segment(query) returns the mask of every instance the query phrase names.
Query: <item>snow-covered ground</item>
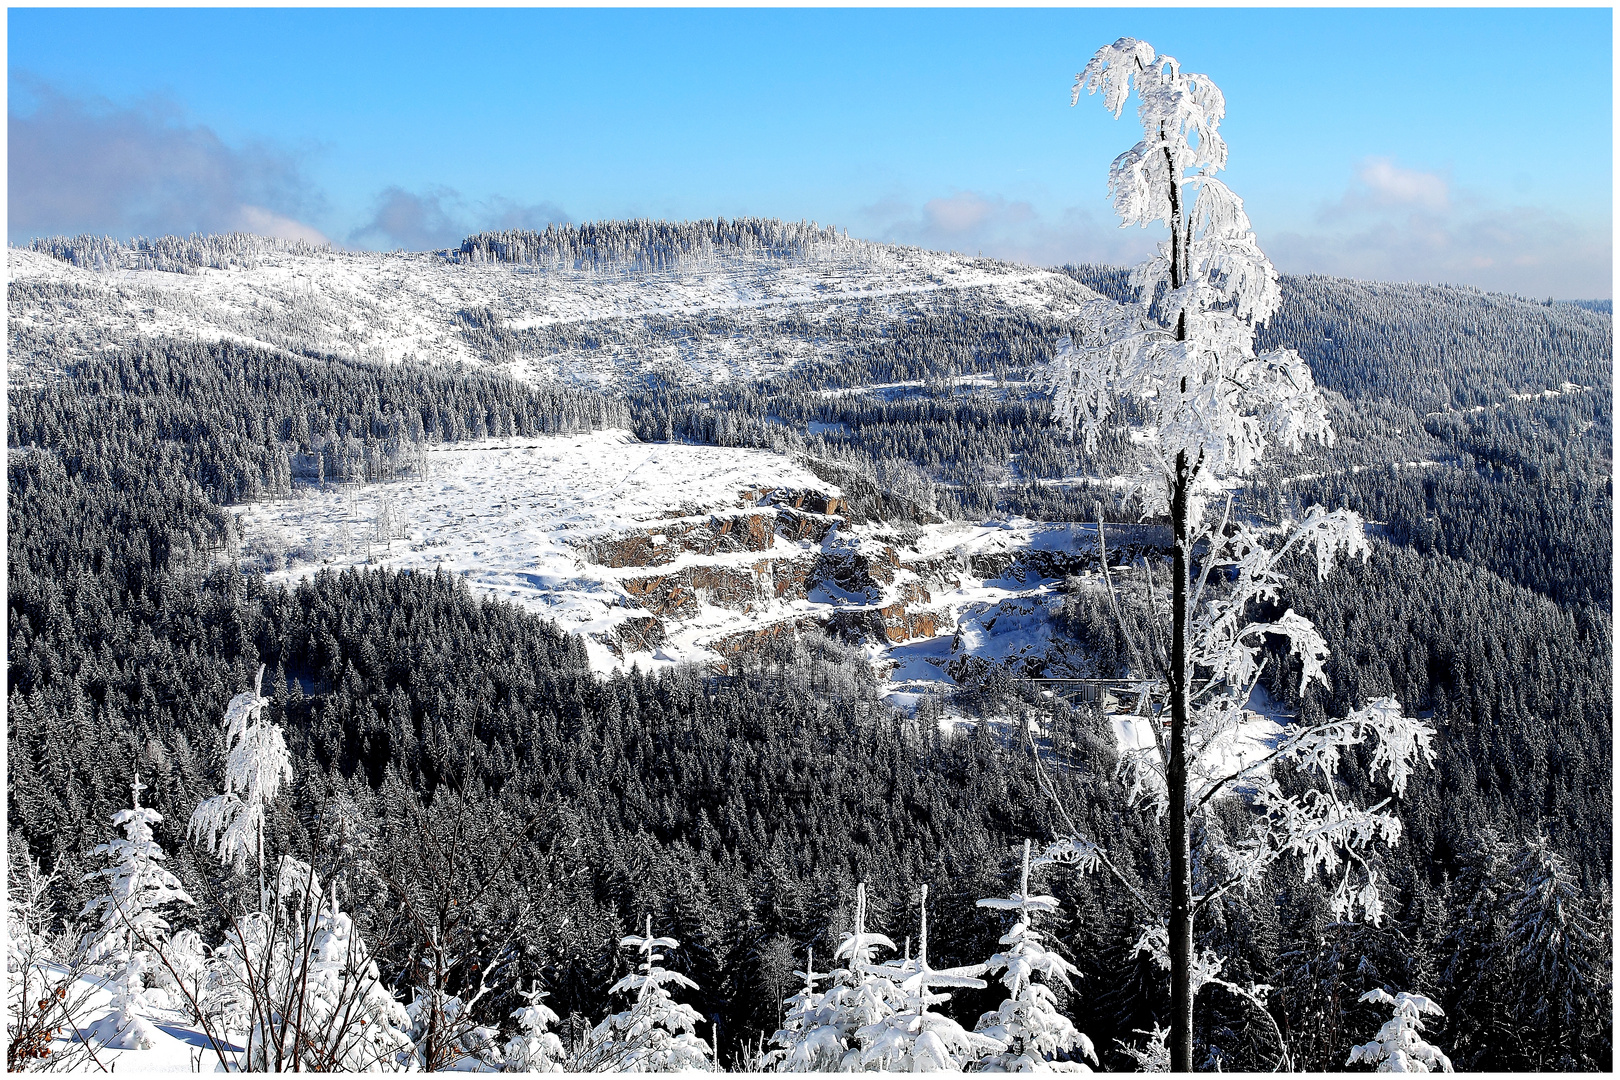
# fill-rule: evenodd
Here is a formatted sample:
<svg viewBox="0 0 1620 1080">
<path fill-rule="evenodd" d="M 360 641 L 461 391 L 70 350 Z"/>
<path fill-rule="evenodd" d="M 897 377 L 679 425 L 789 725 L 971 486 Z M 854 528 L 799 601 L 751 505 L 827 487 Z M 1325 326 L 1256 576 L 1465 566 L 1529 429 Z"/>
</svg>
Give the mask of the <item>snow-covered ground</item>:
<svg viewBox="0 0 1620 1080">
<path fill-rule="evenodd" d="M 94 1040 L 89 1044 L 94 1058 L 82 1057 L 84 1049 L 74 1044 L 79 1035 L 89 1035 L 93 1026 L 113 1010 L 112 996 L 99 976 L 83 974 L 65 983 L 79 1033 L 64 1032 L 54 1043 L 54 1057 L 66 1055 L 68 1060 L 82 1062 L 75 1072 L 112 1072 L 118 1075 L 141 1075 L 156 1073 L 216 1072 L 219 1059 L 206 1035 L 180 1010 L 168 1007 L 167 994 L 159 988 L 147 989 L 147 1002 L 138 1011 L 149 1023 L 154 1045 L 146 1049 L 111 1049 Z M 68 973 L 59 964 L 47 964 L 53 984 Z M 227 1052 L 241 1048 L 229 1045 Z"/>
<path fill-rule="evenodd" d="M 832 251 L 787 260 L 738 256 L 673 270 L 623 272 L 562 270 L 515 264 L 457 262 L 438 252 L 266 251 L 250 269 L 200 269 L 188 274 L 149 270 L 98 270 L 76 267 L 39 252 L 10 248 L 7 255 L 12 330 L 51 337 L 49 355 L 27 361 L 35 365 L 69 363 L 75 355 L 142 336 L 245 343 L 383 362 L 406 360 L 500 364 L 521 379 L 614 384 L 648 373 L 704 382 L 763 376 L 836 349 L 842 334 L 872 335 L 885 321 L 910 313 L 962 305 L 984 314 L 1037 310 L 1068 318 L 1090 304 L 1108 303 L 1063 274 L 991 260 L 862 242 Z M 14 362 L 12 380 L 39 375 Z M 469 317 L 497 336 L 472 330 Z M 558 346 L 558 332 L 576 343 Z"/>
</svg>

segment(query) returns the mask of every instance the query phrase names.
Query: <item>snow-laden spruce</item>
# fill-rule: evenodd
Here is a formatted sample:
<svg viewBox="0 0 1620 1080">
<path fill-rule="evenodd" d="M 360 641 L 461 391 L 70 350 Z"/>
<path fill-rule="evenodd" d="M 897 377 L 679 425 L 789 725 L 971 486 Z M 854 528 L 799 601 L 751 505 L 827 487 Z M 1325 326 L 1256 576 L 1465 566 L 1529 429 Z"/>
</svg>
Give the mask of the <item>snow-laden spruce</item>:
<svg viewBox="0 0 1620 1080">
<path fill-rule="evenodd" d="M 1602 961 L 1602 932 L 1587 913 L 1578 883 L 1565 862 L 1543 834 L 1527 839 L 1520 851 L 1514 871 L 1518 885 L 1504 900 L 1508 921 L 1505 956 L 1516 971 L 1532 1017 L 1552 1045 L 1564 1052 L 1608 972 Z M 1574 1061 L 1563 1054 L 1539 1067 L 1565 1071 L 1578 1068 Z"/>
<path fill-rule="evenodd" d="M 1296 550 L 1314 554 L 1320 576 L 1340 557 L 1366 553 L 1362 522 L 1351 512 L 1308 511 L 1303 522 L 1268 531 L 1233 518 L 1230 491 L 1274 448 L 1297 450 L 1308 440 L 1331 444 L 1326 407 L 1307 366 L 1290 350 L 1255 353 L 1255 330 L 1281 303 L 1276 271 L 1259 247 L 1240 199 L 1216 177 L 1229 154 L 1219 131 L 1225 100 L 1212 81 L 1132 38 L 1101 48 L 1075 80 L 1071 102 L 1095 92 L 1117 118 L 1135 86 L 1143 138 L 1114 162 L 1108 183 L 1123 226 L 1164 223 L 1170 236 L 1131 276 L 1139 304 L 1103 312 L 1063 340 L 1047 375 L 1060 421 L 1093 449 L 1118 411 L 1142 416 L 1135 488 L 1145 516 L 1168 515 L 1174 545 L 1165 670 L 1134 673 L 1165 685 L 1170 725 L 1148 722 L 1156 746 L 1123 755 L 1121 766 L 1134 803 L 1152 808 L 1167 825 L 1170 868 L 1165 896 L 1148 897 L 1122 879 L 1148 915 L 1140 945 L 1171 973 L 1170 1059 L 1175 1071 L 1192 1069 L 1192 1003 L 1201 986 L 1220 985 L 1247 1000 L 1272 1028 L 1281 1059 L 1288 1053 L 1264 1003 L 1268 988 L 1221 980 L 1222 958 L 1209 951 L 1193 956 L 1196 917 L 1233 889 L 1254 889 L 1283 855 L 1297 856 L 1307 874 L 1329 875 L 1335 912 L 1379 921 L 1382 911 L 1374 872 L 1363 856 L 1375 842 L 1398 840 L 1399 824 L 1386 799 L 1366 808 L 1354 801 L 1337 770 L 1352 748 L 1370 742 L 1372 766 L 1399 796 L 1415 764 L 1432 756 L 1432 730 L 1387 698 L 1372 702 L 1342 720 L 1296 729 L 1262 759 L 1244 764 L 1233 753 L 1260 670 L 1266 637 L 1285 638 L 1308 683 L 1324 681 L 1325 643 L 1310 622 L 1291 611 L 1263 618 L 1262 607 L 1278 600 L 1284 557 Z M 1229 834 L 1215 803 L 1246 788 L 1256 811 L 1236 834 Z M 1297 795 L 1283 790 L 1270 772 L 1283 761 L 1317 785 Z M 1087 865 L 1107 864 L 1099 850 L 1075 831 L 1066 849 Z M 1195 821 L 1201 850 L 1191 849 Z"/>
<path fill-rule="evenodd" d="M 859 1030 L 879 1023 L 903 1006 L 903 994 L 888 976 L 888 969 L 873 962 L 878 948 L 897 951 L 893 941 L 886 936 L 866 929 L 867 903 L 866 884 L 862 882 L 857 885 L 854 919 L 851 931 L 845 934 L 833 956 L 845 964 L 831 973 L 831 985 L 824 998 L 826 1022 L 843 1051 L 837 1067 L 839 1071 L 859 1071 L 864 1068 L 862 1061 L 863 1049 L 857 1037 Z"/>
<path fill-rule="evenodd" d="M 548 1029 L 559 1021 L 558 1016 L 543 1000 L 549 995 L 535 982 L 529 991 L 521 994 L 525 1004 L 511 1013 L 518 1026 L 518 1032 L 505 1041 L 503 1057 L 506 1068 L 512 1071 L 527 1072 L 562 1072 L 568 1058 L 559 1036 Z"/>
<path fill-rule="evenodd" d="M 293 778 L 291 762 L 280 728 L 267 719 L 266 710 L 271 701 L 260 694 L 264 667 L 261 663 L 253 691 L 236 695 L 228 704 L 223 723 L 226 758 L 225 791 L 200 803 L 192 814 L 187 832 L 224 863 L 245 871 L 251 859 L 257 868 L 262 896 L 265 889 L 263 849 L 266 807 L 274 800 L 282 782 Z"/>
<path fill-rule="evenodd" d="M 872 968 L 872 974 L 896 987 L 900 995 L 895 1010 L 855 1031 L 861 1045 L 860 1066 L 885 1072 L 960 1071 L 980 1057 L 1000 1051 L 1004 1046 L 998 1039 L 966 1031 L 955 1020 L 929 1008 L 950 1001 L 951 994 L 936 993 L 936 988 L 983 988 L 988 984 L 977 976 L 985 970 L 984 964 L 937 970 L 928 961 L 928 886 L 921 887 L 921 915 L 917 956 Z"/>
<path fill-rule="evenodd" d="M 786 1008 L 781 1028 L 774 1033 L 771 1040 L 775 1048 L 763 1056 L 762 1065 L 769 1072 L 818 1072 L 835 1071 L 842 1062 L 846 1048 L 837 1025 L 834 1006 L 828 1003 L 826 994 L 817 989 L 817 984 L 829 978 L 828 974 L 814 971 L 814 948 L 807 948 L 805 970 L 793 972 L 805 982 L 799 992 L 784 1001 Z"/>
<path fill-rule="evenodd" d="M 702 1017 L 693 1007 L 675 1001 L 668 987 L 699 988 L 691 978 L 659 966 L 665 955 L 656 950 L 679 948 L 674 938 L 652 936 L 652 916 L 648 914 L 645 934 L 623 937 L 620 946 L 635 949 L 643 957 L 638 971 L 622 977 L 610 990 L 610 994 L 634 997 L 630 1008 L 605 1018 L 593 1031 L 579 1063 L 585 1070 L 603 1072 L 667 1072 L 713 1069 L 710 1046 L 694 1032 Z"/>
<path fill-rule="evenodd" d="M 81 963 L 108 973 L 114 1009 L 90 1028 L 90 1037 L 109 1047 L 120 1049 L 148 1049 L 156 1043 L 156 1033 L 140 1009 L 145 1003 L 145 977 L 159 969 L 159 954 L 168 939 L 169 924 L 161 911 L 175 904 L 195 903 L 176 878 L 159 864 L 166 858 L 153 836 L 153 826 L 163 820 L 159 811 L 139 805 L 140 792 L 145 789 L 137 775 L 131 785 L 132 809 L 116 811 L 111 821 L 126 834 L 94 849 L 94 854 L 106 856 L 110 865 L 86 875 L 84 881 L 104 880 L 106 891 L 86 903 L 79 917 L 95 920 L 81 942 Z"/>
<path fill-rule="evenodd" d="M 1373 1064 L 1378 1072 L 1424 1073 L 1441 1071 L 1453 1072 L 1452 1064 L 1445 1054 L 1421 1038 L 1425 1027 L 1422 1016 L 1443 1016 L 1441 1008 L 1425 996 L 1401 992 L 1393 996 L 1382 989 L 1373 989 L 1361 995 L 1359 1001 L 1393 1006 L 1394 1014 L 1381 1028 L 1374 1040 L 1352 1048 L 1346 1064 Z"/>
<path fill-rule="evenodd" d="M 1098 1061 L 1091 1040 L 1075 1028 L 1071 1020 L 1059 1010 L 1055 993 L 1046 983 L 1057 982 L 1070 989 L 1079 972 L 1070 962 L 1044 945 L 1043 936 L 1034 926 L 1035 915 L 1059 910 L 1056 898 L 1030 892 L 1031 841 L 1024 841 L 1019 890 L 1008 897 L 979 899 L 978 906 L 1017 913 L 1013 927 L 999 941 L 1005 948 L 992 956 L 985 967 L 990 974 L 999 973 L 1009 995 L 997 1009 L 981 1015 L 975 1030 L 1006 1045 L 1004 1050 L 982 1061 L 981 1070 L 1000 1072 L 1058 1071 L 1090 1071 L 1080 1057 Z M 1061 1053 L 1069 1060 L 1056 1060 Z"/>
</svg>

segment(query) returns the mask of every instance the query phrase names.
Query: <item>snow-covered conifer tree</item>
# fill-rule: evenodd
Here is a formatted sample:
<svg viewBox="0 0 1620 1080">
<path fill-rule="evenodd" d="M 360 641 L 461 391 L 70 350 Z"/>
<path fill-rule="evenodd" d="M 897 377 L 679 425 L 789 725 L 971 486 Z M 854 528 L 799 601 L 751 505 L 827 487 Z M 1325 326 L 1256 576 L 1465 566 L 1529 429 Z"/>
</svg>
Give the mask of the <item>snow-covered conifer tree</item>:
<svg viewBox="0 0 1620 1080">
<path fill-rule="evenodd" d="M 983 1055 L 998 1053 L 1006 1049 L 999 1039 L 966 1031 L 955 1020 L 928 1007 L 949 1001 L 951 995 L 934 992 L 938 987 L 985 988 L 985 980 L 975 977 L 986 969 L 984 963 L 936 971 L 928 962 L 927 886 L 923 886 L 917 957 L 896 965 L 900 998 L 898 1008 L 855 1032 L 861 1044 L 860 1062 L 862 1067 L 888 1072 L 959 1071 Z"/>
<path fill-rule="evenodd" d="M 188 831 L 223 862 L 245 871 L 251 859 L 257 866 L 262 899 L 265 895 L 263 846 L 266 808 L 274 799 L 283 781 L 292 779 L 291 761 L 279 726 L 269 722 L 264 713 L 271 700 L 260 695 L 264 668 L 261 664 L 253 691 L 238 694 L 229 702 L 223 722 L 226 757 L 225 791 L 198 804 L 191 817 Z"/>
<path fill-rule="evenodd" d="M 625 936 L 620 946 L 636 949 L 643 958 L 638 971 L 621 978 L 609 992 L 634 997 L 631 1008 L 605 1018 L 593 1031 L 580 1063 L 588 1071 L 621 1072 L 667 1072 L 712 1069 L 711 1051 L 707 1043 L 693 1032 L 703 1017 L 692 1006 L 676 1002 L 667 988 L 673 985 L 697 990 L 697 984 L 682 974 L 659 966 L 665 955 L 655 950 L 678 948 L 677 940 L 666 937 L 653 937 L 651 914 L 647 915 L 646 934 Z"/>
<path fill-rule="evenodd" d="M 829 977 L 814 970 L 814 951 L 812 947 L 807 951 L 806 970 L 793 973 L 804 980 L 804 988 L 784 1002 L 787 1007 L 782 1026 L 771 1038 L 776 1048 L 763 1057 L 763 1066 L 768 1070 L 782 1072 L 823 1072 L 836 1070 L 842 1061 L 846 1048 L 836 1022 L 835 1008 L 827 1003 L 827 995 L 817 989 L 817 983 Z"/>
<path fill-rule="evenodd" d="M 1093 1045 L 1058 1008 L 1054 992 L 1042 982 L 1055 981 L 1072 988 L 1071 977 L 1081 974 L 1069 961 L 1044 946 L 1043 935 L 1032 926 L 1036 914 L 1058 910 L 1058 902 L 1054 897 L 1030 893 L 1031 842 L 1024 841 L 1019 891 L 1009 897 L 981 899 L 978 906 L 1017 913 L 1017 922 L 999 941 L 1006 948 L 992 956 L 985 968 L 991 973 L 1002 972 L 1001 981 L 1009 993 L 998 1009 L 982 1014 L 975 1030 L 1005 1044 L 1006 1049 L 982 1062 L 982 1071 L 1090 1071 L 1081 1060 L 1055 1061 L 1057 1053 L 1097 1061 Z"/>
<path fill-rule="evenodd" d="M 1169 729 L 1149 724 L 1158 745 L 1121 761 L 1133 800 L 1152 807 L 1166 824 L 1170 867 L 1164 902 L 1138 895 L 1154 925 L 1163 925 L 1163 964 L 1171 974 L 1170 1056 L 1175 1071 L 1192 1069 L 1192 1003 L 1201 985 L 1222 984 L 1262 1008 L 1265 989 L 1221 982 L 1219 957 L 1193 955 L 1193 928 L 1198 912 L 1234 888 L 1252 888 L 1282 854 L 1298 855 L 1309 872 L 1336 874 L 1334 908 L 1377 921 L 1381 912 L 1375 878 L 1359 853 L 1374 841 L 1397 839 L 1400 821 L 1381 804 L 1367 811 L 1344 799 L 1334 773 L 1346 749 L 1371 740 L 1372 762 L 1399 795 L 1416 760 L 1431 755 L 1429 726 L 1403 716 L 1395 701 L 1381 698 L 1343 720 L 1298 730 L 1260 760 L 1242 763 L 1236 755 L 1248 700 L 1259 674 L 1265 636 L 1287 639 L 1307 682 L 1324 680 L 1325 644 L 1311 623 L 1290 610 L 1271 620 L 1255 619 L 1255 608 L 1278 599 L 1285 553 L 1309 547 L 1324 575 L 1338 556 L 1365 552 L 1362 524 L 1354 513 L 1313 510 L 1280 536 L 1233 519 L 1228 489 L 1253 470 L 1271 447 L 1298 449 L 1307 439 L 1331 443 L 1326 407 L 1307 366 L 1293 351 L 1254 352 L 1254 331 L 1281 303 L 1276 271 L 1257 244 L 1241 200 L 1214 175 L 1227 164 L 1227 146 L 1219 134 L 1225 99 L 1212 81 L 1135 39 L 1123 38 L 1097 52 L 1075 81 L 1072 100 L 1097 91 L 1117 117 L 1135 86 L 1143 138 L 1113 162 L 1109 186 L 1123 225 L 1165 223 L 1170 237 L 1131 275 L 1140 306 L 1122 308 L 1102 302 L 1061 345 L 1050 372 L 1055 410 L 1068 429 L 1093 449 L 1117 407 L 1127 404 L 1142 414 L 1140 471 L 1134 484 L 1146 515 L 1167 514 L 1173 541 L 1168 670 L 1135 674 L 1166 683 Z M 1249 835 L 1226 838 L 1210 804 L 1241 786 L 1256 788 L 1257 811 Z M 1293 796 L 1269 778 L 1276 761 L 1289 761 L 1322 786 Z M 1195 817 L 1212 843 L 1195 859 L 1190 845 Z M 1225 509 L 1217 520 L 1209 509 L 1224 495 Z M 1075 835 L 1075 850 L 1096 848 Z"/>
<path fill-rule="evenodd" d="M 857 1040 L 857 1031 L 892 1015 L 903 1003 L 903 994 L 891 980 L 884 967 L 873 963 L 876 948 L 896 951 L 893 941 L 884 935 L 866 931 L 867 899 L 865 882 L 857 884 L 855 909 L 852 930 L 845 934 L 833 956 L 845 965 L 831 972 L 831 985 L 823 1000 L 824 1023 L 844 1051 L 838 1065 L 839 1071 L 858 1071 L 862 1069 L 862 1049 Z"/>
<path fill-rule="evenodd" d="M 159 811 L 139 805 L 139 793 L 145 789 L 137 776 L 131 786 L 133 809 L 116 811 L 111 820 L 126 834 L 96 848 L 95 853 L 107 856 L 111 865 L 87 875 L 84 880 L 105 879 L 107 891 L 87 903 L 79 915 L 95 921 L 81 941 L 82 962 L 110 971 L 109 985 L 113 994 L 113 1010 L 92 1027 L 92 1037 L 107 1046 L 120 1049 L 150 1048 L 155 1042 L 155 1031 L 138 1010 L 144 1003 L 144 976 L 157 967 L 153 950 L 162 948 L 170 929 L 160 910 L 176 903 L 195 903 L 176 878 L 159 864 L 166 858 L 153 836 L 152 826 L 163 820 Z"/>
<path fill-rule="evenodd" d="M 529 991 L 521 995 L 527 1004 L 511 1013 L 518 1025 L 519 1031 L 507 1040 L 504 1049 L 504 1063 L 507 1070 L 522 1072 L 562 1072 L 568 1056 L 558 1036 L 548 1029 L 558 1021 L 557 1014 L 543 1002 L 547 994 L 536 982 Z"/>
<path fill-rule="evenodd" d="M 1509 921 L 1505 948 L 1534 1021 L 1544 1029 L 1544 1044 L 1554 1049 L 1555 1058 L 1537 1063 L 1539 1068 L 1567 1071 L 1583 1067 L 1573 1059 L 1572 1049 L 1578 1042 L 1583 1014 L 1593 1009 L 1597 981 L 1602 977 L 1594 926 L 1575 878 L 1544 835 L 1530 838 L 1520 850 L 1514 875 L 1518 886 L 1505 898 Z"/>
<path fill-rule="evenodd" d="M 1402 992 L 1392 996 L 1383 989 L 1373 989 L 1361 995 L 1358 1000 L 1394 1006 L 1394 1015 L 1382 1027 L 1373 1041 L 1352 1048 L 1346 1065 L 1370 1064 L 1379 1072 L 1452 1072 L 1453 1068 L 1448 1056 L 1422 1038 L 1424 1015 L 1443 1015 L 1440 1007 L 1424 996 Z"/>
</svg>

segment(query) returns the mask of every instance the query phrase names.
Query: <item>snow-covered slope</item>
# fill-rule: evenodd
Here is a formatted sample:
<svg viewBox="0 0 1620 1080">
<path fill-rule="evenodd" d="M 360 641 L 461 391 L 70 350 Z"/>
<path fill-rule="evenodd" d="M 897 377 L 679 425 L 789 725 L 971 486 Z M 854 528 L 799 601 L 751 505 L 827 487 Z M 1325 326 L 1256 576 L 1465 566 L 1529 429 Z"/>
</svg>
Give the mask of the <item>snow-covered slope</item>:
<svg viewBox="0 0 1620 1080">
<path fill-rule="evenodd" d="M 740 254 L 664 270 L 581 270 L 458 260 L 446 252 L 406 253 L 264 250 L 244 268 L 197 267 L 188 272 L 81 268 L 39 251 L 8 249 L 9 314 L 14 348 L 13 378 L 89 351 L 145 337 L 237 342 L 384 362 L 412 359 L 501 365 L 523 379 L 619 384 L 649 374 L 701 382 L 766 375 L 817 355 L 836 355 L 840 343 L 871 334 L 889 319 L 927 310 L 965 309 L 993 318 L 999 311 L 1036 310 L 1066 317 L 1099 300 L 1090 290 L 1062 274 L 989 260 L 853 242 L 787 258 Z M 31 343 L 50 341 L 48 354 L 35 355 Z"/>
</svg>

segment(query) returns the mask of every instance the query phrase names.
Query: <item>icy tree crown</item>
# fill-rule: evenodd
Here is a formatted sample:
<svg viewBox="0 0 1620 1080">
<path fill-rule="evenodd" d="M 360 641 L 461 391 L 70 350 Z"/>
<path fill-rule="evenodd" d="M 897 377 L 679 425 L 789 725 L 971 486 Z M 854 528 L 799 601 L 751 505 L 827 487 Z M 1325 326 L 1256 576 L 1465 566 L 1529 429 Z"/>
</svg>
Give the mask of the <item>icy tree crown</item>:
<svg viewBox="0 0 1620 1080">
<path fill-rule="evenodd" d="M 189 831 L 223 862 L 245 869 L 257 853 L 263 832 L 266 806 L 273 801 L 283 781 L 292 779 L 291 760 L 279 727 L 269 722 L 264 714 L 269 701 L 258 692 L 264 669 L 261 664 L 254 691 L 237 694 L 228 705 L 224 719 L 226 758 L 225 792 L 200 803 L 190 819 Z"/>
<path fill-rule="evenodd" d="M 1093 449 L 1120 400 L 1131 399 L 1146 411 L 1144 471 L 1137 484 L 1147 514 L 1167 512 L 1179 458 L 1192 481 L 1191 504 L 1195 522 L 1223 480 L 1248 474 L 1273 444 L 1296 450 L 1307 438 L 1331 443 L 1325 407 L 1306 364 L 1290 349 L 1255 355 L 1254 331 L 1281 303 L 1277 272 L 1256 241 L 1241 199 L 1213 175 L 1226 164 L 1227 148 L 1218 131 L 1225 99 L 1207 76 L 1183 72 L 1174 58 L 1157 55 L 1149 44 L 1126 38 L 1100 50 L 1075 80 L 1072 102 L 1083 92 L 1102 93 L 1105 106 L 1119 116 L 1133 85 L 1140 100 L 1142 139 L 1113 162 L 1109 187 L 1123 226 L 1164 222 L 1172 231 L 1155 256 L 1132 271 L 1139 306 L 1099 312 L 1061 343 L 1049 374 L 1057 416 Z"/>
<path fill-rule="evenodd" d="M 1119 117 L 1135 81 L 1143 139 L 1113 161 L 1109 189 L 1123 226 L 1161 222 L 1174 228 L 1185 185 L 1197 192 L 1191 213 L 1184 215 L 1186 297 L 1167 297 L 1162 308 L 1172 323 L 1187 301 L 1197 300 L 1196 310 L 1229 309 L 1240 320 L 1262 322 L 1281 304 L 1276 271 L 1257 244 L 1241 200 L 1213 175 L 1226 165 L 1228 150 L 1218 131 L 1225 109 L 1224 95 L 1206 75 L 1183 72 L 1174 57 L 1157 54 L 1150 44 L 1125 37 L 1099 50 L 1077 78 L 1070 98 L 1073 105 L 1082 91 L 1103 94 L 1105 107 Z M 1138 268 L 1134 283 L 1143 289 L 1144 302 L 1151 301 L 1158 282 L 1170 280 L 1170 243 L 1165 243 L 1158 257 Z"/>
</svg>

